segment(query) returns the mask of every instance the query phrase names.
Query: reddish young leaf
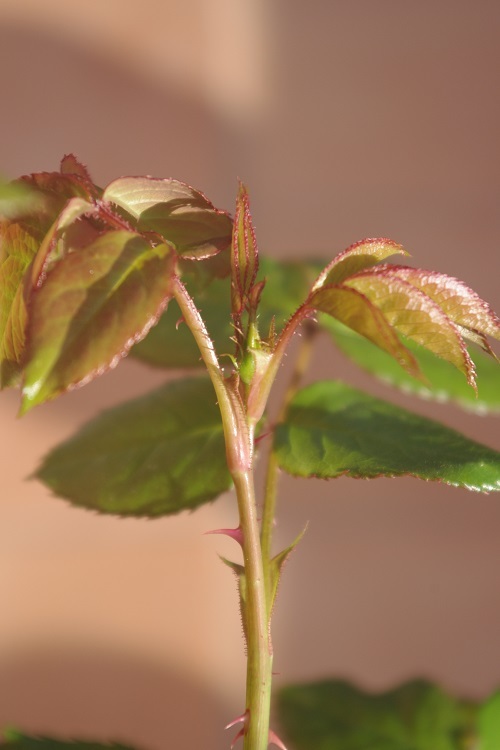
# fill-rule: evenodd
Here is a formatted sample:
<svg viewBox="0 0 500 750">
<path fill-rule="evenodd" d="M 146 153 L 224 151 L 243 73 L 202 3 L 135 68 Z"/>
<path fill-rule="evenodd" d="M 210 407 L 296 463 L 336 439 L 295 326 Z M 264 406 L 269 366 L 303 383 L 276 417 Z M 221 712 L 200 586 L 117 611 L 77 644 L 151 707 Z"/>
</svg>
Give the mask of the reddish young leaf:
<svg viewBox="0 0 500 750">
<path fill-rule="evenodd" d="M 382 313 L 389 324 L 400 333 L 413 340 L 449 362 L 463 372 L 471 386 L 475 387 L 475 372 L 473 363 L 458 329 L 437 303 L 419 289 L 391 272 L 391 265 L 363 271 L 347 279 L 344 284 L 366 296 Z"/>
<path fill-rule="evenodd" d="M 375 272 L 384 274 L 389 273 L 400 278 L 418 288 L 435 301 L 452 321 L 459 326 L 462 334 L 467 337 L 491 354 L 491 349 L 488 344 L 485 337 L 490 336 L 500 340 L 500 320 L 487 303 L 476 293 L 461 281 L 442 273 L 402 266 L 387 266 L 378 266 Z"/>
<path fill-rule="evenodd" d="M 0 233 L 1 242 L 0 249 L 1 254 L 0 275 L 0 388 L 16 384 L 19 375 L 21 359 L 24 347 L 24 333 L 26 321 L 26 312 L 23 294 L 23 279 L 27 269 L 36 253 L 38 246 L 38 241 L 18 223 L 6 223 L 2 225 Z"/>
<path fill-rule="evenodd" d="M 361 270 L 370 267 L 395 254 L 410 255 L 400 244 L 386 238 L 367 238 L 352 245 L 335 257 L 323 270 L 311 290 L 316 290 L 323 286 L 340 283 L 348 277 Z"/>
<path fill-rule="evenodd" d="M 86 248 L 66 254 L 49 272 L 41 287 L 33 291 L 30 302 L 25 378 L 23 393 L 22 412 L 57 395 L 66 390 L 86 383 L 118 363 L 128 352 L 131 346 L 143 338 L 164 310 L 171 295 L 171 279 L 173 272 L 173 259 L 168 246 L 162 245 L 152 248 L 146 240 L 137 234 L 121 231 L 106 233 Z"/>
<path fill-rule="evenodd" d="M 128 213 L 135 221 L 138 230 L 158 233 L 164 240 L 173 245 L 182 256 L 194 260 L 200 260 L 211 257 L 228 248 L 231 242 L 232 222 L 227 212 L 216 209 L 210 201 L 200 192 L 186 184 L 173 179 L 160 179 L 149 177 L 123 177 L 112 182 L 104 189 L 103 200 L 115 204 Z"/>
<path fill-rule="evenodd" d="M 411 353 L 400 340 L 392 325 L 379 308 L 360 290 L 344 285 L 322 287 L 312 294 L 308 301 L 308 305 L 321 312 L 327 313 L 355 331 L 371 341 L 396 359 L 402 367 L 415 377 L 420 377 L 420 372 L 417 362 Z"/>
<path fill-rule="evenodd" d="M 250 294 L 255 282 L 258 269 L 258 251 L 255 232 L 250 211 L 248 193 L 245 186 L 240 182 L 233 228 L 231 255 L 231 307 L 233 315 L 239 320 L 249 300 Z"/>
</svg>

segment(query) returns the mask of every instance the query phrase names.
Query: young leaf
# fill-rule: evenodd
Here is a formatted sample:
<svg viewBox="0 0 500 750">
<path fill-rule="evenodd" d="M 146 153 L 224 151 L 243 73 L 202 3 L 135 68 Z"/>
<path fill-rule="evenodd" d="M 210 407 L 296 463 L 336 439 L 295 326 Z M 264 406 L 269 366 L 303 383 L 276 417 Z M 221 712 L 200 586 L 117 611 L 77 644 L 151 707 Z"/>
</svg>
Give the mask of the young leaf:
<svg viewBox="0 0 500 750">
<path fill-rule="evenodd" d="M 276 599 L 282 571 L 284 566 L 291 554 L 302 539 L 307 529 L 307 525 L 297 536 L 292 543 L 276 555 L 270 561 L 270 590 L 268 593 L 268 617 L 270 622 Z"/>
<path fill-rule="evenodd" d="M 421 377 L 416 360 L 409 349 L 398 339 L 400 334 L 424 347 L 453 365 L 464 374 L 470 386 L 476 388 L 475 369 L 464 341 L 465 337 L 478 344 L 487 352 L 494 356 L 486 336 L 500 337 L 500 320 L 483 300 L 463 283 L 443 274 L 387 264 L 375 265 L 395 252 L 404 253 L 402 247 L 384 239 L 380 240 L 365 240 L 340 253 L 322 272 L 313 286 L 305 304 L 297 311 L 303 315 L 309 308 L 328 314 L 366 338 L 392 356 L 414 377 Z"/>
<path fill-rule="evenodd" d="M 158 179 L 150 177 L 122 177 L 109 184 L 104 191 L 103 200 L 113 203 L 128 213 L 135 221 L 138 230 L 156 232 L 186 258 L 195 260 L 208 258 L 228 248 L 231 242 L 232 220 L 226 212 L 216 209 L 210 201 L 200 192 L 183 183 L 173 179 Z"/>
<path fill-rule="evenodd" d="M 231 255 L 231 308 L 234 321 L 238 323 L 244 310 L 249 304 L 250 294 L 255 282 L 259 263 L 259 259 L 255 232 L 250 212 L 248 193 L 244 185 L 240 183 L 233 228 Z"/>
<path fill-rule="evenodd" d="M 164 309 L 171 295 L 172 258 L 168 247 L 164 244 L 153 248 L 139 235 L 123 231 L 115 231 L 104 234 L 86 248 L 66 254 L 50 271 L 41 287 L 33 291 L 30 300 L 26 363 L 22 412 L 53 397 L 66 390 L 84 384 L 117 364 L 134 343 L 144 337 Z"/>
<path fill-rule="evenodd" d="M 125 516 L 158 517 L 194 508 L 215 498 L 230 488 L 231 480 L 226 466 L 223 428 L 212 385 L 207 376 L 172 382 L 145 396 L 105 412 L 89 423 L 71 439 L 57 447 L 46 457 L 35 475 L 57 495 L 76 505 L 103 513 Z"/>
<path fill-rule="evenodd" d="M 476 745 L 476 709 L 471 703 L 454 699 L 439 688 L 423 681 L 410 682 L 394 690 L 378 694 L 364 693 L 348 683 L 337 681 L 326 681 L 308 685 L 287 687 L 280 692 L 278 698 L 278 712 L 287 736 L 297 750 L 462 750 L 475 747 L 483 749 L 483 745 Z"/>
<path fill-rule="evenodd" d="M 0 284 L 0 388 L 16 384 L 21 371 L 21 360 L 24 349 L 25 331 L 27 316 L 23 293 L 23 279 L 27 269 L 38 249 L 38 240 L 25 230 L 21 224 L 10 222 L 2 226 L 1 241 Z"/>
<path fill-rule="evenodd" d="M 339 284 L 348 277 L 366 268 L 370 267 L 395 254 L 410 255 L 400 244 L 386 238 L 368 238 L 353 244 L 344 251 L 338 254 L 323 270 L 313 286 L 313 292 L 323 286 Z"/>
<path fill-rule="evenodd" d="M 94 742 L 86 740 L 70 739 L 72 740 L 64 740 L 40 736 L 26 735 L 14 730 L 9 730 L 4 733 L 4 739 L 0 739 L 0 748 L 3 750 L 131 750 L 130 746 L 127 746 L 112 742 Z"/>
<path fill-rule="evenodd" d="M 500 453 L 466 438 L 453 430 L 335 381 L 315 383 L 299 392 L 292 402 L 285 421 L 276 428 L 275 449 L 280 466 L 291 475 L 332 478 L 344 475 L 359 478 L 408 475 L 427 480 L 438 480 L 448 484 L 482 492 L 500 490 Z"/>
<path fill-rule="evenodd" d="M 419 368 L 425 378 L 425 384 L 410 375 L 388 354 L 368 340 L 329 316 L 322 314 L 319 318 L 320 326 L 329 332 L 333 340 L 343 353 L 361 367 L 387 383 L 408 392 L 427 399 L 435 399 L 442 402 L 450 400 L 455 402 L 463 408 L 481 414 L 500 411 L 500 368 L 495 360 L 478 350 L 469 350 L 469 354 L 475 365 L 478 390 L 477 397 L 460 372 L 449 363 L 410 341 L 403 341 L 416 360 Z"/>
</svg>

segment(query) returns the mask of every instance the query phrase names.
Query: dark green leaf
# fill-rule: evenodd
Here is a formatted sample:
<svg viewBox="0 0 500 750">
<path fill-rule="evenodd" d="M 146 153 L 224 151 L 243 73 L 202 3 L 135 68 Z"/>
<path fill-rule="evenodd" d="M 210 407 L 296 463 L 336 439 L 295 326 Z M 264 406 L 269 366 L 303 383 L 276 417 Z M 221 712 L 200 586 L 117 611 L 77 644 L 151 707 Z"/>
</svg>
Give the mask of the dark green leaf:
<svg viewBox="0 0 500 750">
<path fill-rule="evenodd" d="M 326 315 L 321 315 L 319 324 L 330 332 L 334 341 L 344 353 L 361 367 L 390 384 L 403 390 L 425 398 L 431 398 L 440 401 L 453 400 L 466 409 L 483 413 L 500 411 L 500 368 L 498 362 L 478 350 L 469 352 L 476 367 L 478 391 L 477 396 L 458 370 L 449 363 L 410 341 L 404 342 L 415 357 L 427 381 L 425 384 L 405 372 L 392 357 L 363 337 Z"/>
<path fill-rule="evenodd" d="M 125 516 L 162 516 L 193 508 L 214 499 L 230 487 L 231 481 L 226 465 L 223 428 L 212 384 L 208 378 L 202 377 L 173 382 L 146 396 L 105 412 L 87 425 L 73 438 L 55 449 L 48 455 L 35 475 L 57 494 L 77 505 L 102 512 Z"/>
<path fill-rule="evenodd" d="M 4 739 L 0 741 L 0 747 L 3 750 L 131 750 L 130 746 L 127 746 L 112 742 L 94 742 L 86 740 L 63 740 L 40 736 L 25 735 L 13 730 L 9 730 L 4 733 Z"/>
<path fill-rule="evenodd" d="M 500 692 L 497 692 L 480 707 L 478 718 L 479 733 L 480 741 L 477 746 L 477 750 L 497 750 L 500 746 Z"/>
<path fill-rule="evenodd" d="M 318 270 L 316 265 L 291 262 L 287 263 L 261 257 L 259 277 L 268 279 L 261 298 L 258 318 L 261 335 L 265 336 L 274 317 L 278 331 L 291 314 L 305 299 Z M 158 323 L 141 343 L 133 348 L 131 354 L 140 359 L 156 366 L 172 368 L 199 367 L 203 364 L 191 333 L 185 324 L 176 325 L 181 316 L 178 306 L 172 301 Z M 187 278 L 187 285 L 202 315 L 219 355 L 234 353 L 234 344 L 230 339 L 232 332 L 230 313 L 230 280 L 217 280 L 200 290 L 195 288 Z M 196 268 L 204 268 L 204 264 L 194 264 Z"/>
<path fill-rule="evenodd" d="M 486 492 L 500 489 L 500 453 L 468 439 L 464 436 L 436 422 L 424 418 L 338 382 L 328 381 L 315 384 L 299 392 L 292 402 L 285 423 L 277 426 L 275 440 L 275 449 L 280 466 L 292 475 L 332 478 L 344 475 L 364 478 L 409 475 L 428 480 L 436 480 L 473 490 Z"/>
<path fill-rule="evenodd" d="M 185 256 L 195 259 L 207 258 L 227 248 L 231 242 L 232 228 L 232 220 L 226 212 L 216 209 L 210 201 L 200 192 L 181 182 L 171 179 L 158 179 L 150 177 L 124 177 L 111 182 L 104 191 L 103 199 L 117 205 L 133 217 L 139 231 L 152 231 L 159 234 Z"/>
<path fill-rule="evenodd" d="M 129 232 L 107 232 L 86 248 L 69 253 L 55 264 L 39 289 L 34 290 L 31 297 L 27 341 L 27 360 L 23 393 L 22 412 L 47 400 L 70 388 L 86 383 L 118 363 L 134 343 L 143 338 L 165 308 L 170 296 L 172 268 L 171 257 L 168 247 L 163 245 L 153 248 L 141 237 Z"/>
<path fill-rule="evenodd" d="M 437 687 L 422 681 L 409 682 L 395 690 L 379 694 L 365 693 L 350 685 L 339 681 L 326 681 L 309 685 L 287 687 L 280 692 L 278 703 L 279 715 L 287 736 L 296 750 L 471 750 L 477 746 L 474 742 L 475 707 L 468 703 L 450 697 Z"/>
</svg>

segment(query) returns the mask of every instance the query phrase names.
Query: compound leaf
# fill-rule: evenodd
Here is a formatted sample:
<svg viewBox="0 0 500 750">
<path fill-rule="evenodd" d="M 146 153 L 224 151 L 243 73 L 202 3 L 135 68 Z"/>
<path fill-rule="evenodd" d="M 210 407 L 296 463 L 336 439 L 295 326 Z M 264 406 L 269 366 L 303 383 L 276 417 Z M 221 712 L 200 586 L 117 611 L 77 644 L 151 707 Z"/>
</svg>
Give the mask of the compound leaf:
<svg viewBox="0 0 500 750">
<path fill-rule="evenodd" d="M 318 382 L 299 392 L 292 402 L 285 421 L 276 428 L 275 449 L 280 466 L 292 475 L 332 478 L 344 475 L 357 478 L 367 478 L 408 475 L 427 480 L 435 480 L 477 491 L 488 492 L 500 489 L 500 453 L 473 441 L 438 423 L 419 416 L 336 381 Z"/>
<path fill-rule="evenodd" d="M 223 428 L 212 384 L 206 376 L 172 382 L 145 396 L 105 412 L 89 423 L 70 440 L 55 448 L 45 459 L 35 475 L 55 493 L 76 505 L 104 513 L 125 516 L 158 517 L 194 508 L 215 498 L 230 488 L 231 481 L 226 464 Z"/>
</svg>

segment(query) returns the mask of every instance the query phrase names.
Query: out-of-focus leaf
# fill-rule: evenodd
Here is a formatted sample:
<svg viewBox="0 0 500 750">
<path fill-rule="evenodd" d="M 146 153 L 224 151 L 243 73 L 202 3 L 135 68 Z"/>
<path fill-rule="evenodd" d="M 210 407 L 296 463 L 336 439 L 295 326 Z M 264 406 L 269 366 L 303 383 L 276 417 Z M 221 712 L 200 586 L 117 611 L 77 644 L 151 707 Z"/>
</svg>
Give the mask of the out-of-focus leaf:
<svg viewBox="0 0 500 750">
<path fill-rule="evenodd" d="M 20 363 L 24 349 L 26 318 L 26 308 L 23 295 L 23 279 L 27 269 L 38 249 L 38 241 L 19 224 L 12 222 L 6 223 L 1 228 L 0 240 L 1 244 L 0 281 L 0 388 L 16 384 L 20 373 Z"/>
<path fill-rule="evenodd" d="M 79 506 L 114 515 L 156 517 L 191 509 L 212 500 L 230 488 L 231 480 L 226 464 L 223 428 L 212 384 L 206 376 L 173 382 L 143 397 L 105 412 L 87 425 L 71 439 L 56 448 L 47 456 L 35 475 L 55 493 Z"/>
<path fill-rule="evenodd" d="M 9 730 L 4 733 L 4 738 L 0 740 L 0 747 L 3 750 L 132 750 L 130 746 L 125 745 L 112 742 L 96 742 L 75 739 L 67 740 L 58 739 L 41 736 L 26 735 L 14 730 Z"/>
<path fill-rule="evenodd" d="M 219 253 L 230 245 L 232 232 L 232 220 L 226 212 L 215 208 L 211 202 L 200 192 L 183 183 L 173 179 L 157 179 L 149 177 L 122 177 L 107 185 L 102 199 L 114 203 L 133 217 L 139 231 L 150 231 L 158 233 L 182 255 L 194 259 L 204 259 Z"/>
<path fill-rule="evenodd" d="M 370 267 L 395 254 L 410 255 L 401 245 L 387 238 L 368 238 L 353 244 L 344 251 L 338 254 L 323 270 L 313 287 L 313 291 L 325 285 L 339 284 L 348 277 L 366 268 Z"/>
<path fill-rule="evenodd" d="M 280 466 L 292 475 L 332 478 L 344 475 L 359 478 L 408 475 L 427 480 L 435 480 L 477 491 L 488 492 L 500 489 L 500 453 L 473 441 L 438 423 L 419 416 L 336 381 L 318 382 L 300 391 L 291 403 L 285 422 L 276 428 L 275 449 Z"/>
<path fill-rule="evenodd" d="M 42 286 L 31 294 L 27 342 L 27 357 L 22 407 L 23 412 L 69 389 L 88 382 L 119 362 L 133 344 L 143 338 L 164 309 L 171 295 L 172 262 L 169 247 L 162 245 L 153 248 L 140 236 L 125 231 L 107 232 L 88 247 L 68 254 L 58 262 L 48 274 Z"/>
<path fill-rule="evenodd" d="M 43 205 L 43 198 L 38 192 L 34 191 L 24 184 L 19 182 L 5 182 L 0 179 L 0 221 L 8 219 L 13 219 L 30 211 L 38 211 Z"/>
<path fill-rule="evenodd" d="M 479 734 L 480 740 L 477 746 L 478 750 L 498 750 L 500 743 L 500 692 L 497 692 L 480 707 L 478 718 Z"/>
<path fill-rule="evenodd" d="M 366 339 L 329 316 L 321 315 L 319 321 L 321 326 L 328 330 L 337 346 L 359 366 L 386 382 L 405 391 L 427 399 L 435 399 L 439 401 L 454 401 L 465 409 L 483 414 L 500 411 L 500 367 L 495 360 L 478 350 L 469 352 L 476 369 L 478 391 L 477 396 L 458 370 L 449 363 L 410 341 L 404 342 L 414 356 L 426 380 L 425 384 L 410 375 L 390 356 Z"/>
<path fill-rule="evenodd" d="M 262 335 L 266 335 L 274 317 L 278 331 L 295 309 L 306 299 L 311 285 L 318 272 L 318 266 L 312 263 L 284 262 L 265 258 L 260 259 L 260 278 L 268 278 L 261 297 L 258 319 L 259 329 Z M 173 300 L 157 324 L 143 341 L 132 349 L 131 354 L 139 359 L 156 366 L 171 368 L 187 368 L 203 366 L 199 353 L 191 333 L 185 324 L 175 325 L 182 316 L 177 305 Z M 202 315 L 219 355 L 234 353 L 234 344 L 230 339 L 233 332 L 231 324 L 230 287 L 229 280 L 216 280 L 201 289 L 194 288 L 188 277 L 187 284 Z M 204 268 L 204 264 L 193 264 L 197 268 Z"/>
<path fill-rule="evenodd" d="M 470 750 L 483 747 L 475 744 L 475 707 L 470 703 L 452 698 L 437 687 L 422 681 L 410 682 L 394 690 L 378 694 L 364 693 L 348 683 L 338 681 L 327 681 L 308 685 L 285 687 L 278 695 L 279 717 L 292 746 L 298 750 Z"/>
</svg>

